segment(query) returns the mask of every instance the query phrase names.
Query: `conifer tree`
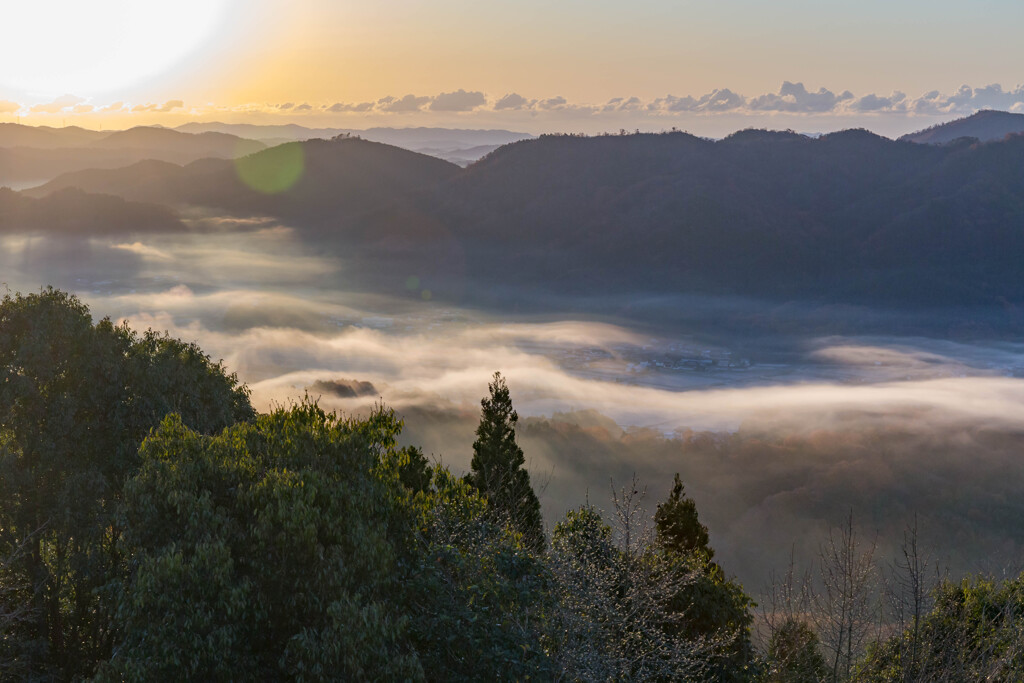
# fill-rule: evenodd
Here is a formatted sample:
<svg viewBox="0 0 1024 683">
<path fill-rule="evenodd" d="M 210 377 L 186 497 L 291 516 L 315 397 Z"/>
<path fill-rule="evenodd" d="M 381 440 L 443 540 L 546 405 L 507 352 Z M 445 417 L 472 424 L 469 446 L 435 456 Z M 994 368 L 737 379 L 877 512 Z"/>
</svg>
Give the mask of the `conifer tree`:
<svg viewBox="0 0 1024 683">
<path fill-rule="evenodd" d="M 670 601 L 669 612 L 686 615 L 681 632 L 688 637 L 725 637 L 733 639 L 724 656 L 716 660 L 702 680 L 722 683 L 752 680 L 754 655 L 750 635 L 752 620 L 750 609 L 753 604 L 740 585 L 727 578 L 721 567 L 713 561 L 714 551 L 710 545 L 708 528 L 700 522 L 695 501 L 686 495 L 678 472 L 670 496 L 657 507 L 655 515 L 657 542 L 667 556 L 677 562 L 680 571 L 692 572 L 692 580 Z"/>
<path fill-rule="evenodd" d="M 666 550 L 681 554 L 698 553 L 708 561 L 715 553 L 709 544 L 708 528 L 699 521 L 695 502 L 686 495 L 679 474 L 675 473 L 673 488 L 667 500 L 657 506 L 655 517 L 658 541 Z"/>
<path fill-rule="evenodd" d="M 540 551 L 545 545 L 539 501 L 531 486 L 529 474 L 523 467 L 525 460 L 523 452 L 516 441 L 515 427 L 519 418 L 512 405 L 508 387 L 500 372 L 496 372 L 489 386 L 490 395 L 481 400 L 482 411 L 473 446 L 474 453 L 471 463 L 470 481 L 487 498 L 491 511 L 522 533 L 527 546 Z"/>
</svg>

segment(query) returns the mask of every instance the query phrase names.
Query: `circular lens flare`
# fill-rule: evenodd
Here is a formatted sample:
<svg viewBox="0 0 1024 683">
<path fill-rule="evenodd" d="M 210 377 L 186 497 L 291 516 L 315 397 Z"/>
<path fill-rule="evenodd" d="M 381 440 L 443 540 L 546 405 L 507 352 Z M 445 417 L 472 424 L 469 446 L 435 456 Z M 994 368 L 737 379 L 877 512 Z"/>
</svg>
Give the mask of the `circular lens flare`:
<svg viewBox="0 0 1024 683">
<path fill-rule="evenodd" d="M 235 166 L 238 176 L 243 183 L 252 189 L 265 194 L 276 194 L 286 191 L 296 184 L 303 175 L 305 164 L 304 152 L 302 143 L 294 142 L 280 145 L 260 152 L 236 159 Z"/>
</svg>

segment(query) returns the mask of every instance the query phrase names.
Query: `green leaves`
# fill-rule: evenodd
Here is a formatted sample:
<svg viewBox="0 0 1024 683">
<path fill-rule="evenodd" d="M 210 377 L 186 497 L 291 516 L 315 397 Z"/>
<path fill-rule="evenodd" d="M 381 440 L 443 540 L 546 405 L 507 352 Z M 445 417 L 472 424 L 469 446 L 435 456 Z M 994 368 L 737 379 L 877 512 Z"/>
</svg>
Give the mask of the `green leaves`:
<svg viewBox="0 0 1024 683">
<path fill-rule="evenodd" d="M 2 557 L 21 547 L 11 581 L 31 585 L 31 602 L 15 634 L 0 645 L 0 678 L 5 662 L 16 661 L 30 672 L 57 672 L 67 678 L 86 675 L 111 654 L 112 605 L 106 585 L 126 572 L 115 515 L 124 482 L 137 468 L 139 442 L 168 412 L 178 411 L 188 425 L 205 433 L 217 432 L 235 421 L 253 418 L 247 390 L 195 346 L 150 331 L 141 336 L 106 319 L 94 324 L 87 308 L 72 295 L 51 288 L 29 296 L 7 295 L 0 302 L 0 444 L 0 552 Z"/>
<path fill-rule="evenodd" d="M 377 678 L 418 677 L 418 663 L 405 641 L 406 621 L 391 600 L 398 578 L 397 559 L 404 550 L 390 527 L 406 527 L 406 544 L 410 543 L 406 498 L 395 481 L 377 475 L 378 454 L 392 448 L 399 424 L 390 411 L 379 409 L 366 421 L 344 420 L 324 412 L 314 403 L 305 401 L 207 438 L 187 428 L 177 416 L 171 416 L 142 444 L 140 470 L 126 487 L 123 519 L 126 543 L 138 567 L 124 587 L 119 616 L 125 628 L 110 669 L 130 678 L 133 671 L 178 669 L 178 677 L 218 678 L 222 669 L 230 674 L 232 662 L 244 661 L 253 668 L 236 670 L 235 677 Z M 195 624 L 218 636 L 195 640 L 194 628 L 161 632 L 155 641 L 147 626 L 154 621 Z M 244 590 L 244 600 L 234 601 L 210 585 Z M 194 660 L 178 661 L 174 652 L 193 651 Z M 173 594 L 174 602 L 153 601 L 152 594 Z M 217 567 L 209 567 L 210 547 L 217 549 Z"/>
<path fill-rule="evenodd" d="M 488 501 L 490 509 L 496 518 L 520 531 L 532 549 L 540 551 L 546 546 L 539 501 L 531 486 L 528 472 L 522 467 L 525 461 L 523 452 L 516 442 L 515 429 L 518 416 L 512 405 L 508 387 L 500 373 L 496 372 L 489 386 L 490 396 L 482 399 L 481 419 L 476 431 L 477 438 L 473 445 L 473 455 L 469 479 Z"/>
</svg>

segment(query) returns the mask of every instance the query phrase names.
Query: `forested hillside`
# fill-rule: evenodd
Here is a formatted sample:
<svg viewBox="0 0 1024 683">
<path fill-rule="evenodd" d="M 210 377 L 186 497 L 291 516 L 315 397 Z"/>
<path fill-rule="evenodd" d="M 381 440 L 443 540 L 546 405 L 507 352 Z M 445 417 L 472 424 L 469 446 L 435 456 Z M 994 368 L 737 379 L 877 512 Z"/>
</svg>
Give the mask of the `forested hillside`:
<svg viewBox="0 0 1024 683">
<path fill-rule="evenodd" d="M 573 511 L 547 534 L 515 439 L 516 417 L 505 380 L 497 373 L 483 402 L 474 465 L 465 479 L 429 462 L 417 448 L 395 446 L 402 422 L 383 405 L 359 421 L 325 413 L 310 399 L 257 416 L 242 385 L 196 346 L 150 332 L 141 335 L 105 320 L 94 324 L 85 305 L 52 288 L 30 296 L 4 296 L 0 308 L 0 678 L 26 680 L 477 680 L 624 679 L 749 680 L 759 667 L 750 640 L 750 599 L 715 563 L 695 508 L 678 486 L 652 526 L 639 505 L 638 491 L 625 487 L 610 519 L 589 505 Z"/>
<path fill-rule="evenodd" d="M 591 137 L 551 136 L 506 145 L 464 170 L 433 158 L 354 138 L 292 143 L 238 161 L 200 161 L 184 167 L 155 164 L 113 171 L 89 171 L 64 176 L 31 193 L 38 196 L 69 186 L 145 201 L 208 207 L 246 215 L 265 213 L 293 223 L 311 245 L 431 277 L 435 293 L 494 290 L 528 284 L 535 292 L 592 295 L 628 292 L 730 294 L 785 299 L 883 304 L 898 306 L 1003 305 L 1024 301 L 1019 256 L 1024 249 L 1024 137 L 979 145 L 969 141 L 943 147 L 891 141 L 857 129 L 813 138 L 748 129 L 716 142 L 680 133 Z M 246 165 L 272 173 L 295 174 L 293 182 L 268 190 L 244 181 Z"/>
<path fill-rule="evenodd" d="M 505 378 L 496 372 L 483 399 L 470 471 L 463 477 L 429 461 L 418 447 L 396 445 L 403 422 L 381 404 L 360 420 L 326 413 L 311 398 L 255 414 L 245 387 L 193 344 L 102 320 L 95 323 L 77 298 L 49 288 L 31 296 L 6 295 L 0 304 L 0 675 L 8 680 L 439 680 L 880 681 L 1015 680 L 1024 665 L 1021 579 L 970 577 L 959 583 L 941 579 L 914 526 L 908 526 L 899 558 L 879 566 L 874 542 L 857 534 L 852 521 L 831 531 L 812 575 L 797 568 L 766 578 L 769 588 L 759 607 L 716 560 L 708 531 L 678 474 L 670 494 L 650 512 L 641 481 L 619 481 L 608 513 L 585 503 L 545 530 L 517 434 L 518 419 Z"/>
</svg>

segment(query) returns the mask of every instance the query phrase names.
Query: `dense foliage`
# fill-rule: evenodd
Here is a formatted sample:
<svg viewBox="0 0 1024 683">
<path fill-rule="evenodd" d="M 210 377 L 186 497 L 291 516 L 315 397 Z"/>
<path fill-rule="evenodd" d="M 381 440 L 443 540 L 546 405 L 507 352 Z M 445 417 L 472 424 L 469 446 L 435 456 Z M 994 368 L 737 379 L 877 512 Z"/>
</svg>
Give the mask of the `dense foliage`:
<svg viewBox="0 0 1024 683">
<path fill-rule="evenodd" d="M 516 417 L 505 381 L 496 374 L 484 401 L 472 472 L 461 478 L 428 460 L 418 448 L 396 445 L 402 422 L 382 405 L 361 419 L 338 417 L 308 399 L 256 416 L 236 379 L 192 344 L 92 319 L 83 303 L 61 291 L 47 290 L 35 295 L 4 297 L 0 313 L 0 678 L 27 680 L 465 680 L 908 681 L 1019 680 L 1024 667 L 1024 577 L 1000 582 L 977 577 L 928 589 L 914 526 L 884 591 L 899 613 L 888 621 L 875 607 L 873 550 L 856 537 L 852 518 L 823 545 L 820 585 L 800 598 L 790 579 L 780 620 L 765 617 L 771 632 L 760 655 L 752 643 L 753 602 L 713 559 L 709 533 L 679 479 L 652 517 L 642 505 L 643 489 L 636 481 L 616 492 L 610 518 L 590 504 L 570 511 L 546 538 L 515 434 Z M 488 467 L 525 475 L 488 477 Z"/>
<path fill-rule="evenodd" d="M 913 626 L 873 646 L 861 666 L 856 680 L 883 683 L 903 681 L 924 682 L 981 681 L 1018 682 L 1024 674 L 1024 574 L 1014 579 L 998 581 L 982 577 L 968 577 L 958 583 L 945 581 L 936 588 L 934 594 L 935 604 L 917 628 Z"/>
<path fill-rule="evenodd" d="M 481 419 L 476 432 L 469 480 L 488 500 L 491 512 L 517 528 L 530 546 L 536 550 L 542 550 L 545 543 L 539 501 L 531 485 L 529 474 L 524 468 L 525 458 L 523 451 L 516 442 L 515 428 L 519 418 L 512 405 L 509 389 L 501 374 L 496 372 L 489 387 L 489 396 L 482 399 Z"/>
<path fill-rule="evenodd" d="M 150 332 L 139 335 L 106 319 L 94 325 L 86 307 L 72 296 L 51 289 L 29 296 L 5 296 L 0 304 L 0 556 L 4 561 L 3 609 L 18 616 L 4 624 L 5 636 L 0 643 L 0 663 L 11 675 L 71 677 L 89 672 L 96 663 L 110 656 L 114 634 L 113 599 L 105 583 L 125 570 L 126 557 L 116 513 L 125 479 L 137 468 L 139 442 L 170 411 L 197 430 L 208 434 L 254 416 L 246 390 L 196 346 Z"/>
</svg>

